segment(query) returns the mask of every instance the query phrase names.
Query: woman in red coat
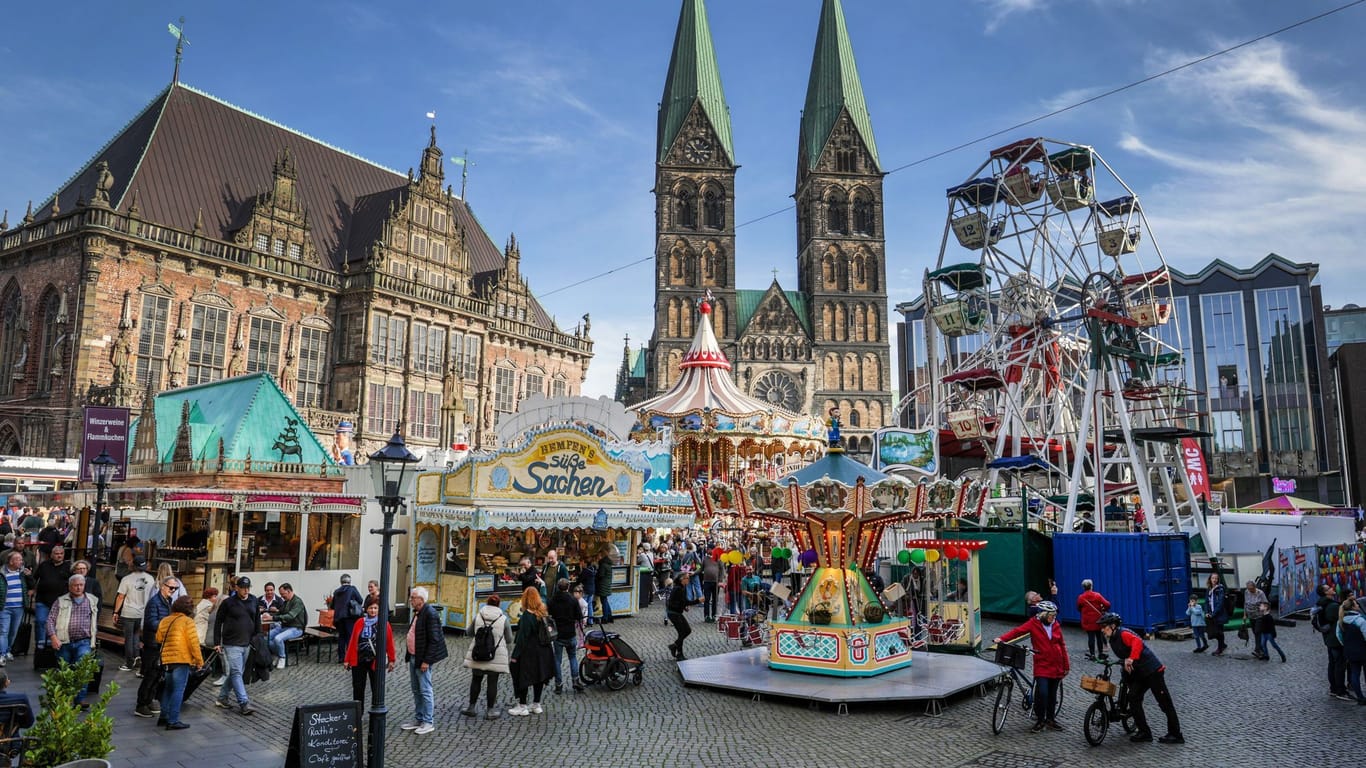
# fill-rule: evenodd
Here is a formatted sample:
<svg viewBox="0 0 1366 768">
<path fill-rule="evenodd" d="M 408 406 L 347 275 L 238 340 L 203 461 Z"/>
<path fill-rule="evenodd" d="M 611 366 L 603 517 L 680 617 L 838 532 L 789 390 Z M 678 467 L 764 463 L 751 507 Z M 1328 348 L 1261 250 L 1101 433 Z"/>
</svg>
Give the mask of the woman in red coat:
<svg viewBox="0 0 1366 768">
<path fill-rule="evenodd" d="M 344 661 L 345 666 L 352 670 L 353 699 L 363 703 L 367 678 L 371 681 L 372 690 L 378 686 L 379 644 L 376 637 L 378 625 L 379 605 L 378 600 L 367 600 L 362 618 L 354 623 L 352 634 L 348 643 Z M 396 654 L 393 639 L 392 625 L 386 624 L 387 634 L 387 671 L 392 672 L 396 661 Z"/>
<path fill-rule="evenodd" d="M 1056 620 L 1057 606 L 1049 600 L 1037 604 L 1038 613 L 1023 624 L 1004 633 L 996 639 L 998 643 L 1029 635 L 1034 649 L 1034 706 L 1036 721 L 1031 731 L 1040 732 L 1046 727 L 1055 730 L 1064 730 L 1053 717 L 1057 704 L 1059 686 L 1070 670 L 1070 663 L 1060 624 Z"/>
<path fill-rule="evenodd" d="M 1081 628 L 1088 634 L 1088 648 L 1087 659 L 1104 661 L 1109 658 L 1106 652 L 1106 642 L 1100 630 L 1099 622 L 1100 616 L 1111 609 L 1111 603 L 1093 588 L 1093 580 L 1085 579 L 1081 584 L 1083 591 L 1078 597 L 1077 605 L 1080 615 Z"/>
</svg>

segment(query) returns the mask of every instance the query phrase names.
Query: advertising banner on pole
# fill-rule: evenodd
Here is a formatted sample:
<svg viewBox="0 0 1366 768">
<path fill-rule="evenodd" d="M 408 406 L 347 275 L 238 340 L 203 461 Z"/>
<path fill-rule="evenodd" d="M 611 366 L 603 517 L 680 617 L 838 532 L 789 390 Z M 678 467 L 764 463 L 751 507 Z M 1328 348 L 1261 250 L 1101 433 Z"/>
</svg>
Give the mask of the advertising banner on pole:
<svg viewBox="0 0 1366 768">
<path fill-rule="evenodd" d="M 1181 438 L 1182 459 L 1190 485 L 1189 490 L 1192 498 L 1210 500 L 1210 486 L 1204 458 L 1198 441 L 1193 438 Z"/>
<path fill-rule="evenodd" d="M 117 482 L 126 480 L 129 449 L 128 440 L 130 421 L 130 410 L 126 408 L 86 406 L 84 412 L 80 477 L 83 482 L 92 482 L 90 462 L 104 450 L 117 466 L 111 481 Z"/>
</svg>

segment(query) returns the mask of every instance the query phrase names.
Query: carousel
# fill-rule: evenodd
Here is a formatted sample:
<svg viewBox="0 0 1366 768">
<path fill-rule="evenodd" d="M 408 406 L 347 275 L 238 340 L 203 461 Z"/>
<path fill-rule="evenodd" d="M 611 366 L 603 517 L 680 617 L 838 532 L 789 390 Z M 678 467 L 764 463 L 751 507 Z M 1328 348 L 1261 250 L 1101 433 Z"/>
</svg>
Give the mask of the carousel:
<svg viewBox="0 0 1366 768">
<path fill-rule="evenodd" d="M 632 407 L 639 419 L 631 434 L 632 440 L 648 442 L 671 436 L 674 442 L 671 487 L 682 489 L 699 480 L 723 479 L 732 482 L 753 482 L 760 479 L 772 480 L 814 461 L 821 451 L 823 428 L 820 419 L 793 414 L 774 405 L 742 393 L 730 377 L 731 364 L 720 349 L 711 325 L 711 305 L 706 299 L 699 304 L 700 320 L 691 346 L 681 362 L 679 379 L 668 392 Z"/>
<path fill-rule="evenodd" d="M 976 483 L 913 483 L 905 478 L 883 474 L 847 456 L 841 444 L 838 413 L 831 413 L 826 457 L 776 482 L 765 479 L 737 487 L 721 481 L 695 485 L 692 491 L 699 517 L 730 514 L 782 528 L 816 567 L 792 602 L 787 618 L 769 623 L 768 668 L 847 677 L 873 676 L 910 666 L 914 635 L 912 618 L 892 616 L 863 574 L 873 567 L 884 531 L 893 524 L 934 519 L 985 504 L 987 489 Z"/>
</svg>

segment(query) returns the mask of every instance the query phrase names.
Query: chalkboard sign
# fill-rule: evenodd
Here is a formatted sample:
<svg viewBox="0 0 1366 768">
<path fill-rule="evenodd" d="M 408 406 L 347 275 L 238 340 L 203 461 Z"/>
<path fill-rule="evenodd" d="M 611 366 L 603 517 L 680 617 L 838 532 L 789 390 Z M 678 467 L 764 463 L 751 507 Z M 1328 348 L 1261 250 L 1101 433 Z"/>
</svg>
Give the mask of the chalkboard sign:
<svg viewBox="0 0 1366 768">
<path fill-rule="evenodd" d="M 328 768 L 362 768 L 360 737 L 361 721 L 361 702 L 349 701 L 341 703 L 296 707 L 286 761 L 285 768 L 323 767 Z"/>
</svg>

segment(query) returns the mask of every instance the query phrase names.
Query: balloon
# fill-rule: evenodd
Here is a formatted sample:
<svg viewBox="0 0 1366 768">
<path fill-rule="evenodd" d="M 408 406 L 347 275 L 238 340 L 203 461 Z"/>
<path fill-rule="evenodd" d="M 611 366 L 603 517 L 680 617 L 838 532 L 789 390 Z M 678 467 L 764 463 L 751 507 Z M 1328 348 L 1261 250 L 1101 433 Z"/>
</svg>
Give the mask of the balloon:
<svg viewBox="0 0 1366 768">
<path fill-rule="evenodd" d="M 781 547 L 776 547 L 771 549 L 771 553 L 772 557 L 777 558 L 786 558 L 790 557 L 786 549 Z"/>
<path fill-rule="evenodd" d="M 808 549 L 802 552 L 799 559 L 803 566 L 814 566 L 819 560 L 817 553 L 814 549 Z"/>
<path fill-rule="evenodd" d="M 938 561 L 941 556 L 941 552 L 936 549 L 927 549 L 925 552 L 925 558 L 926 562 L 933 563 Z"/>
<path fill-rule="evenodd" d="M 960 560 L 965 561 L 971 561 L 972 553 L 970 549 L 962 548 L 959 552 L 959 556 Z"/>
<path fill-rule="evenodd" d="M 953 560 L 958 558 L 958 547 L 954 545 L 947 545 L 944 549 L 944 556 L 949 560 Z"/>
<path fill-rule="evenodd" d="M 723 548 L 719 547 L 716 547 L 711 550 L 711 555 L 713 560 L 720 560 L 721 556 L 724 552 Z"/>
<path fill-rule="evenodd" d="M 911 562 L 912 555 L 910 551 L 903 549 L 897 553 L 896 558 L 899 563 L 905 565 Z"/>
<path fill-rule="evenodd" d="M 926 559 L 925 549 L 918 548 L 910 551 L 910 558 L 913 563 L 917 565 L 922 565 Z"/>
</svg>

